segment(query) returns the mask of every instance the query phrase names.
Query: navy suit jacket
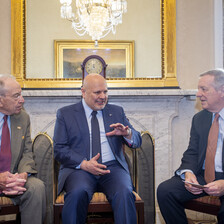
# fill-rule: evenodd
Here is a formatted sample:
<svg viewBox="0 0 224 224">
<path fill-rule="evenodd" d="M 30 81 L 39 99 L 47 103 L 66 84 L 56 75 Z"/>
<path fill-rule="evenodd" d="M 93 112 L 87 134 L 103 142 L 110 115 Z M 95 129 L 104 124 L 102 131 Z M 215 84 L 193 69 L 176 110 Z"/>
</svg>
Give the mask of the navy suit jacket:
<svg viewBox="0 0 224 224">
<path fill-rule="evenodd" d="M 60 193 L 63 189 L 64 184 L 67 177 L 84 159 L 89 158 L 90 138 L 88 125 L 85 112 L 81 101 L 79 103 L 68 106 L 62 108 L 57 111 L 57 116 L 54 133 L 54 153 L 55 159 L 61 163 L 58 180 L 58 193 Z M 106 133 L 112 131 L 110 125 L 114 123 L 121 123 L 125 126 L 129 126 L 132 130 L 133 142 L 132 148 L 140 147 L 141 143 L 141 137 L 140 133 L 135 130 L 131 125 L 127 119 L 124 113 L 123 108 L 115 105 L 107 104 L 103 110 L 102 109 L 105 131 Z M 128 167 L 123 152 L 122 148 L 122 144 L 125 143 L 123 136 L 110 136 L 107 137 L 109 144 L 116 159 L 128 173 L 129 172 Z"/>
<path fill-rule="evenodd" d="M 212 123 L 212 113 L 206 110 L 202 110 L 194 116 L 192 120 L 192 124 L 190 136 L 190 140 L 188 148 L 183 155 L 181 166 L 177 170 L 189 169 L 193 171 L 196 176 L 200 174 L 201 173 L 206 154 L 207 144 L 209 131 Z M 222 166 L 224 171 L 224 167 L 222 163 Z"/>
</svg>

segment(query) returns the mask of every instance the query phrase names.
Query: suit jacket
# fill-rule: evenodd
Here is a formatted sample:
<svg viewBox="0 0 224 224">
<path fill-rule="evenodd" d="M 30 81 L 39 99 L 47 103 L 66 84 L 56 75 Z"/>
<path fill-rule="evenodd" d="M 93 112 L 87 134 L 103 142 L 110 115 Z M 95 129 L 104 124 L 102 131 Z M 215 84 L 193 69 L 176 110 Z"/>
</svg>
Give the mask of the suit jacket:
<svg viewBox="0 0 224 224">
<path fill-rule="evenodd" d="M 11 124 L 11 155 L 12 153 L 11 167 L 10 171 L 13 173 L 19 172 L 18 173 L 24 172 L 31 173 L 33 174 L 37 172 L 35 168 L 35 163 L 33 159 L 32 146 L 32 141 L 30 135 L 30 119 L 28 114 L 23 110 L 18 114 L 12 115 L 10 116 Z"/>
<path fill-rule="evenodd" d="M 57 116 L 54 133 L 54 153 L 55 159 L 61 163 L 58 180 L 58 194 L 62 191 L 65 181 L 67 177 L 85 158 L 89 158 L 90 138 L 89 130 L 85 112 L 81 101 L 79 103 L 68 106 L 62 108 L 57 111 Z M 111 131 L 110 125 L 114 123 L 121 123 L 126 126 L 127 125 L 132 129 L 133 143 L 132 147 L 135 148 L 139 147 L 141 144 L 141 137 L 140 133 L 135 130 L 131 125 L 127 119 L 122 108 L 118 106 L 114 105 L 107 104 L 102 111 L 104 123 L 105 131 L 106 133 Z M 129 173 L 128 167 L 123 152 L 122 147 L 122 143 L 125 142 L 123 136 L 111 136 L 107 137 L 109 144 L 116 159 L 122 166 Z"/>
<path fill-rule="evenodd" d="M 189 144 L 188 149 L 184 152 L 181 165 L 178 170 L 187 169 L 189 169 L 193 171 L 195 175 L 199 175 L 202 170 L 202 169 L 206 154 L 207 144 L 209 131 L 212 123 L 212 113 L 206 110 L 202 110 L 193 117 L 192 121 L 192 125 L 190 135 L 190 140 Z"/>
</svg>

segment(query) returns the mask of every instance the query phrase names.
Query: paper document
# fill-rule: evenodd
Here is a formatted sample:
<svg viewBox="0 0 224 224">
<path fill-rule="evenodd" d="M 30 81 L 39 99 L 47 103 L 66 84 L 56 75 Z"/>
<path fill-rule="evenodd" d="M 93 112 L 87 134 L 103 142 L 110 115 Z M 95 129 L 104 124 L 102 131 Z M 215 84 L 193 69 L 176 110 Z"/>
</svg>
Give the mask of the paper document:
<svg viewBox="0 0 224 224">
<path fill-rule="evenodd" d="M 184 183 L 190 184 L 195 187 L 202 189 L 207 188 L 203 185 L 202 185 L 190 182 L 183 180 Z"/>
</svg>

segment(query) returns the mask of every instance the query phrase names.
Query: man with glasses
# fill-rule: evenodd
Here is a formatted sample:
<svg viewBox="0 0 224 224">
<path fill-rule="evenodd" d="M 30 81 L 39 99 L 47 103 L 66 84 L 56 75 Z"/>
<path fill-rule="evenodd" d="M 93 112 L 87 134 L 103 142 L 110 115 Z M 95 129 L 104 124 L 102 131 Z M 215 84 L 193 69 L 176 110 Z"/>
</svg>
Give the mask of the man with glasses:
<svg viewBox="0 0 224 224">
<path fill-rule="evenodd" d="M 45 189 L 43 182 L 34 176 L 37 172 L 35 168 L 35 163 L 33 159 L 32 148 L 32 143 L 30 135 L 30 119 L 28 114 L 23 109 L 24 99 L 21 93 L 21 88 L 18 82 L 14 78 L 13 76 L 5 75 L 0 75 L 0 196 L 10 197 L 14 204 L 19 205 L 21 214 L 21 224 L 39 224 L 43 223 L 44 219 L 46 206 Z"/>
</svg>

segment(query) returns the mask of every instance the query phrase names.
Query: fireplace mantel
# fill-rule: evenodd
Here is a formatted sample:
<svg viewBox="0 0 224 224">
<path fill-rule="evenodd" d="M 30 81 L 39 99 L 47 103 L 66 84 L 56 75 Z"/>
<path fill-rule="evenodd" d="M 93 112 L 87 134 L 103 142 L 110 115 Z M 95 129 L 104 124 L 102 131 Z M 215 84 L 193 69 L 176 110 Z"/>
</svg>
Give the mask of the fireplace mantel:
<svg viewBox="0 0 224 224">
<path fill-rule="evenodd" d="M 109 89 L 108 94 L 109 92 L 109 96 L 114 97 L 125 97 L 136 96 L 152 96 L 150 97 L 159 96 L 195 96 L 197 90 L 192 89 L 192 90 L 171 89 Z M 24 89 L 23 92 L 23 96 L 26 97 L 73 97 L 78 97 L 82 94 L 80 89 L 29 89 Z"/>
</svg>

